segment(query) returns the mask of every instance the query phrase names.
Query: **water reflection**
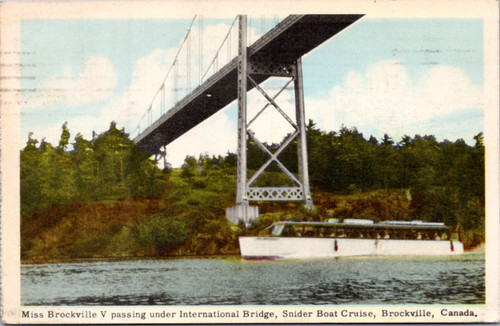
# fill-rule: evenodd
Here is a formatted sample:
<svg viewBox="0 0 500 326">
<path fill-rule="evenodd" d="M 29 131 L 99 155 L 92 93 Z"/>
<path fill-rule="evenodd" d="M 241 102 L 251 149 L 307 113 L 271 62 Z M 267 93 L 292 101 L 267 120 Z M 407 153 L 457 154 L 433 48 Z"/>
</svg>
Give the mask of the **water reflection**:
<svg viewBox="0 0 500 326">
<path fill-rule="evenodd" d="M 223 259 L 188 259 L 105 262 L 39 265 L 23 265 L 21 273 L 22 287 L 22 304 L 27 305 L 69 306 L 76 305 L 275 305 L 402 304 L 485 304 L 485 286 L 484 255 L 466 255 L 458 257 L 373 257 L 307 261 L 243 262 L 239 258 Z"/>
</svg>

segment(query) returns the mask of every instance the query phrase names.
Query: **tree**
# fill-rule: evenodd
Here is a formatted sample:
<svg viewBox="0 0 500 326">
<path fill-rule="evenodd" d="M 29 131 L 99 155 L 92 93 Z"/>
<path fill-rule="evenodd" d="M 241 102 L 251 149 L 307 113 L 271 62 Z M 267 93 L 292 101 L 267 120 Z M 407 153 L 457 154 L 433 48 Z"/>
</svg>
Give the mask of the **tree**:
<svg viewBox="0 0 500 326">
<path fill-rule="evenodd" d="M 140 224 L 137 230 L 137 237 L 142 246 L 149 246 L 153 248 L 157 256 L 165 256 L 179 247 L 191 234 L 188 221 L 180 216 L 168 216 L 164 214 L 159 214 L 151 217 L 143 223 Z"/>
<path fill-rule="evenodd" d="M 74 150 L 72 154 L 72 157 L 76 171 L 75 183 L 77 190 L 77 197 L 83 200 L 88 201 L 99 200 L 97 189 L 99 184 L 98 175 L 98 163 L 95 157 L 95 155 L 93 143 L 83 138 L 82 134 L 76 134 L 75 141 L 73 144 Z"/>
<path fill-rule="evenodd" d="M 334 184 L 331 183 L 336 180 L 337 172 L 334 162 L 329 159 L 335 156 L 336 147 L 333 145 L 334 135 L 327 135 L 317 128 L 315 123 L 310 119 L 307 126 L 307 137 L 309 168 L 309 172 L 312 185 L 324 190 L 331 190 L 335 188 Z"/>
<path fill-rule="evenodd" d="M 69 203 L 76 200 L 91 201 L 122 199 L 132 196 L 153 196 L 162 189 L 163 179 L 163 174 L 149 155 L 138 151 L 136 146 L 123 129 L 119 130 L 114 122 L 110 125 L 109 130 L 97 136 L 91 141 L 85 140 L 81 134 L 76 135 L 73 145 L 73 152 L 66 151 L 70 136 L 66 122 L 62 127 L 62 133 L 57 149 L 43 140 L 37 149 L 37 140 L 32 139 L 30 134 L 26 147 L 21 151 L 21 204 L 23 213 L 31 214 L 37 207 L 48 207 L 55 203 L 60 204 Z"/>
<path fill-rule="evenodd" d="M 408 188 L 410 183 L 409 173 L 411 168 L 414 161 L 413 149 L 413 145 L 411 137 L 407 135 L 404 135 L 398 145 L 398 150 L 400 162 L 399 187 Z"/>
<path fill-rule="evenodd" d="M 67 127 L 67 122 L 65 122 L 62 127 L 62 132 L 59 144 L 58 149 L 60 152 L 64 152 L 66 150 L 66 146 L 68 145 L 70 137 L 70 135 L 69 131 Z"/>
<path fill-rule="evenodd" d="M 393 148 L 394 141 L 388 136 L 389 135 L 385 133 L 379 148 L 379 158 L 378 163 L 379 175 L 383 177 L 381 179 L 383 187 L 386 191 L 390 188 L 396 187 L 397 180 L 397 176 L 396 171 L 398 171 L 398 167 L 397 152 Z"/>
<path fill-rule="evenodd" d="M 198 172 L 198 164 L 196 158 L 192 156 L 186 156 L 184 163 L 181 168 L 182 169 L 181 176 L 185 178 L 189 178 L 195 176 Z"/>
<path fill-rule="evenodd" d="M 41 186 L 40 179 L 42 171 L 41 171 L 39 163 L 40 159 L 40 152 L 35 145 L 39 142 L 32 138 L 32 133 L 30 133 L 28 139 L 27 144 L 20 154 L 20 165 L 21 211 L 22 215 L 30 215 L 41 202 Z"/>
<path fill-rule="evenodd" d="M 108 131 L 104 132 L 95 140 L 94 145 L 95 156 L 98 168 L 98 175 L 100 183 L 99 188 L 101 194 L 110 199 L 121 198 L 126 198 L 132 194 L 126 182 L 128 174 L 130 173 L 131 152 L 135 145 L 128 137 L 124 130 L 120 130 L 116 127 L 116 123 L 112 122 Z"/>
</svg>

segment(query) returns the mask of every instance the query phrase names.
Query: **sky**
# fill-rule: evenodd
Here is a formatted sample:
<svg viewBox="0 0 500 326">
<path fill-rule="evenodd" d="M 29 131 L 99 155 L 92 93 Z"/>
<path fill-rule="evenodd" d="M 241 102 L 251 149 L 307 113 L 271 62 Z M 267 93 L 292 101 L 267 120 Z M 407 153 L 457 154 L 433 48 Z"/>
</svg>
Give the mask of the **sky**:
<svg viewBox="0 0 500 326">
<path fill-rule="evenodd" d="M 439 140 L 463 140 L 474 145 L 473 137 L 484 129 L 483 94 L 483 23 L 481 19 L 406 19 L 365 17 L 303 57 L 303 67 L 306 119 L 312 119 L 321 130 L 338 131 L 342 126 L 355 127 L 368 139 L 371 135 L 380 140 L 386 133 L 397 142 L 405 135 L 432 134 Z M 62 126 L 67 121 L 72 141 L 78 133 L 91 140 L 93 131 L 99 133 L 107 130 L 112 120 L 134 138 L 141 120 L 150 104 L 156 105 L 160 96 L 153 99 L 172 64 L 193 19 L 135 20 L 24 20 L 21 26 L 21 84 L 23 91 L 21 114 L 21 139 L 22 146 L 31 131 L 34 138 L 58 145 Z M 167 146 L 167 161 L 175 167 L 182 164 L 186 155 L 223 155 L 230 151 L 235 152 L 237 139 L 236 106 L 234 102 Z M 196 20 L 191 31 L 191 73 L 188 84 L 185 71 L 187 57 L 182 50 L 179 56 L 178 100 L 188 91 L 187 86 L 195 87 L 235 19 L 230 17 L 224 20 L 204 19 L 202 25 Z M 292 127 L 270 106 L 251 127 L 262 141 L 279 142 Z M 255 19 L 250 21 L 250 38 L 253 42 L 267 29 L 272 27 L 273 19 L 266 21 Z M 249 119 L 267 103 L 254 91 L 248 94 Z M 278 104 L 287 113 L 293 112 L 293 93 L 289 87 L 278 98 Z M 274 95 L 286 81 L 276 78 L 265 85 L 270 95 Z M 172 72 L 166 82 L 166 103 L 174 103 Z M 231 48 L 221 50 L 227 56 L 236 52 L 236 32 L 231 32 Z M 200 38 L 203 44 L 200 58 Z M 220 67 L 225 62 L 221 55 Z"/>
</svg>

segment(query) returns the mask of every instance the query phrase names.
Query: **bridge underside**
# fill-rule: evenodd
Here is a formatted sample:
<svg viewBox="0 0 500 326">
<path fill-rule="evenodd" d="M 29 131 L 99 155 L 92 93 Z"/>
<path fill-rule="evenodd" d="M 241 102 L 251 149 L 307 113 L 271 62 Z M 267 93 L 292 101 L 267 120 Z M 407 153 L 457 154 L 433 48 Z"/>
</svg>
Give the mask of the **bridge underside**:
<svg viewBox="0 0 500 326">
<path fill-rule="evenodd" d="M 134 139 L 140 150 L 145 151 L 152 155 L 160 152 L 161 147 L 170 143 L 235 100 L 238 94 L 238 58 L 235 58 L 228 64 L 183 99 Z M 288 17 L 248 48 L 248 59 L 252 62 L 272 62 L 278 64 L 293 64 L 305 54 L 309 52 L 362 17 L 364 15 L 293 15 Z M 268 79 L 272 74 L 267 75 L 263 74 L 254 77 L 257 85 Z M 248 90 L 254 88 L 254 84 L 248 84 Z"/>
</svg>

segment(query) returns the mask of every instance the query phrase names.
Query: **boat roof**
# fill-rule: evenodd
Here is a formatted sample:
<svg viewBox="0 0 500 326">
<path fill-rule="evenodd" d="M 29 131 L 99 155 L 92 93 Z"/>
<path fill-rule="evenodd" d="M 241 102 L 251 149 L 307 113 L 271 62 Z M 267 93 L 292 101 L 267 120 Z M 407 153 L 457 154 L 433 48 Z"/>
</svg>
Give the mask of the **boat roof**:
<svg viewBox="0 0 500 326">
<path fill-rule="evenodd" d="M 429 222 L 417 220 L 411 221 L 385 221 L 376 223 L 371 220 L 365 220 L 347 219 L 343 222 L 337 221 L 325 221 L 321 222 L 317 221 L 280 221 L 273 224 L 268 228 L 270 228 L 276 225 L 295 225 L 306 226 L 341 227 L 364 228 L 370 227 L 373 228 L 415 229 L 448 229 L 448 226 L 441 222 Z"/>
</svg>

